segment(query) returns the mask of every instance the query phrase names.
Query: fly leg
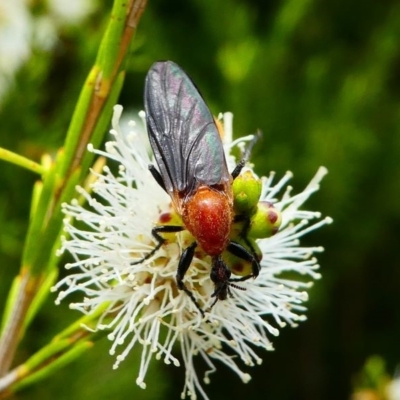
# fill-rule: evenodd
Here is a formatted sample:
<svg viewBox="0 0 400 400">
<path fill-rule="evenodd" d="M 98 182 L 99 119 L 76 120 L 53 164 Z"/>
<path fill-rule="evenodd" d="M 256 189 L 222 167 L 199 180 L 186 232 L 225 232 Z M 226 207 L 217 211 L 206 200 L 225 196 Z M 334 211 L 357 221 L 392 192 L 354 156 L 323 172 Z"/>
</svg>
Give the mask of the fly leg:
<svg viewBox="0 0 400 400">
<path fill-rule="evenodd" d="M 156 253 L 162 246 L 165 242 L 165 238 L 163 238 L 159 233 L 176 233 L 185 230 L 184 226 L 164 225 L 160 225 L 162 226 L 157 226 L 153 228 L 151 232 L 153 237 L 157 242 L 156 246 L 145 256 L 138 261 L 132 263 L 129 265 L 134 265 L 139 264 L 148 259 Z M 152 175 L 158 184 L 166 191 L 165 185 L 161 176 L 159 172 L 153 165 L 149 165 L 148 167 Z"/>
<path fill-rule="evenodd" d="M 244 226 L 241 233 L 240 232 L 240 237 L 245 243 L 250 250 L 250 251 L 240 245 L 236 242 L 230 242 L 233 243 L 232 250 L 227 250 L 238 257 L 247 261 L 252 262 L 252 267 L 253 273 L 249 277 L 249 278 L 253 276 L 257 278 L 260 268 L 259 263 L 259 259 L 252 243 L 248 240 L 247 233 L 249 229 L 250 225 L 250 219 L 248 215 L 235 215 L 234 219 L 234 223 L 243 222 Z M 254 257 L 251 260 L 249 254 Z M 254 263 L 254 259 L 258 263 L 256 264 Z M 255 274 L 255 267 L 256 267 L 257 271 Z M 238 254 L 234 252 L 240 252 Z"/>
<path fill-rule="evenodd" d="M 192 301 L 200 312 L 203 318 L 205 316 L 204 312 L 198 303 L 193 294 L 185 285 L 183 281 L 185 275 L 193 259 L 196 246 L 198 242 L 194 242 L 185 249 L 181 255 L 177 270 L 176 279 L 178 289 L 184 291 Z M 136 264 L 142 262 L 152 256 L 163 244 L 166 240 L 158 233 L 168 233 L 179 232 L 186 229 L 181 226 L 170 226 L 166 225 L 164 226 L 159 226 L 152 229 L 152 235 L 158 242 L 154 249 L 141 260 L 133 264 Z M 159 171 L 151 163 L 148 167 L 153 177 L 163 190 L 168 193 L 161 175 Z"/>
<path fill-rule="evenodd" d="M 153 177 L 160 186 L 165 192 L 167 192 L 163 179 L 160 173 L 154 166 L 155 165 L 150 164 L 148 167 L 149 170 Z"/>
<path fill-rule="evenodd" d="M 186 248 L 182 253 L 180 258 L 176 275 L 176 280 L 178 289 L 184 291 L 189 297 L 195 305 L 200 312 L 203 318 L 205 314 L 203 310 L 198 303 L 193 294 L 185 285 L 183 281 L 186 273 L 190 266 L 194 256 L 196 245 L 197 247 L 197 242 L 194 242 Z"/>
<path fill-rule="evenodd" d="M 234 255 L 246 261 L 251 262 L 252 270 L 252 274 L 245 276 L 241 278 L 230 279 L 229 282 L 239 282 L 244 281 L 252 277 L 256 278 L 259 274 L 260 269 L 260 265 L 255 255 L 240 244 L 236 242 L 231 241 L 227 246 L 227 250 Z M 252 246 L 249 247 L 252 248 Z"/>
<path fill-rule="evenodd" d="M 186 229 L 182 226 L 164 225 L 160 226 L 157 226 L 153 228 L 151 232 L 153 237 L 154 237 L 157 242 L 156 246 L 147 254 L 142 258 L 138 261 L 137 261 L 130 263 L 130 265 L 134 265 L 139 264 L 150 258 L 152 256 L 159 250 L 164 243 L 166 239 L 161 236 L 160 233 L 176 233 L 184 230 Z"/>
</svg>

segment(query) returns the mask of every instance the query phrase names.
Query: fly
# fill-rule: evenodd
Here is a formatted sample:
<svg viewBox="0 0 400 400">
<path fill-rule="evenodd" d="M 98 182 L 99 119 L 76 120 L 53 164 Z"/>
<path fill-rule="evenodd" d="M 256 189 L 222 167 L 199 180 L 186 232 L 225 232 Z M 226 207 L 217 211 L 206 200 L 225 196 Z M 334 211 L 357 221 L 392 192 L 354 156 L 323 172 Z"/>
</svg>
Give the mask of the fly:
<svg viewBox="0 0 400 400">
<path fill-rule="evenodd" d="M 181 254 L 176 275 L 177 288 L 187 293 L 204 317 L 204 312 L 198 303 L 192 291 L 185 286 L 184 277 L 190 266 L 198 245 L 211 259 L 210 277 L 215 287 L 212 296 L 216 298 L 211 307 L 219 300 L 224 300 L 231 295 L 230 287 L 246 290 L 235 284 L 259 275 L 260 267 L 257 257 L 243 245 L 229 238 L 234 220 L 233 181 L 238 177 L 247 160 L 250 151 L 247 151 L 244 157 L 230 174 L 228 169 L 221 139 L 213 117 L 205 102 L 191 79 L 178 65 L 171 61 L 155 62 L 146 76 L 144 98 L 148 136 L 159 169 L 150 164 L 149 169 L 155 180 L 170 195 L 174 209 L 181 217 L 182 225 L 159 225 L 152 228 L 152 234 L 158 244 L 144 258 L 132 264 L 140 263 L 152 256 L 165 242 L 162 234 L 188 230 L 195 239 Z M 251 264 L 251 273 L 239 278 L 231 278 L 231 270 L 221 256 L 226 251 Z"/>
</svg>

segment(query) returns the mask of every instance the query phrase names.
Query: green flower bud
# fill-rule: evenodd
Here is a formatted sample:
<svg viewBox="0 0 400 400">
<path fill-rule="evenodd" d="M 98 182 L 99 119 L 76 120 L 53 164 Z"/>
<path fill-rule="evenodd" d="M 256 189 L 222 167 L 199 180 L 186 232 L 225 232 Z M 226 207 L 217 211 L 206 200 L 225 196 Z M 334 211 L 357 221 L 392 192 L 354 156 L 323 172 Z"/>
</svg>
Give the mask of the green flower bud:
<svg viewBox="0 0 400 400">
<path fill-rule="evenodd" d="M 232 189 L 233 187 L 234 205 L 234 209 L 236 214 L 247 214 L 251 215 L 255 212 L 261 193 L 262 188 L 262 184 L 261 180 L 254 175 L 252 171 L 247 170 L 236 178 L 233 182 Z"/>
<path fill-rule="evenodd" d="M 258 203 L 257 209 L 253 216 L 251 217 L 249 230 L 247 234 L 253 238 L 267 238 L 275 234 L 278 230 L 281 224 L 281 213 L 277 210 L 276 210 L 272 204 L 266 201 L 262 201 Z"/>
<path fill-rule="evenodd" d="M 173 207 L 171 206 L 169 210 L 161 213 L 160 214 L 158 218 L 157 225 L 160 226 L 170 225 L 171 226 L 183 226 L 183 223 L 181 218 L 179 214 L 175 211 Z M 162 233 L 163 234 L 161 236 L 165 239 L 166 243 L 175 242 L 176 240 L 176 233 Z M 184 231 L 186 234 L 186 232 L 191 236 L 188 231 Z"/>
</svg>

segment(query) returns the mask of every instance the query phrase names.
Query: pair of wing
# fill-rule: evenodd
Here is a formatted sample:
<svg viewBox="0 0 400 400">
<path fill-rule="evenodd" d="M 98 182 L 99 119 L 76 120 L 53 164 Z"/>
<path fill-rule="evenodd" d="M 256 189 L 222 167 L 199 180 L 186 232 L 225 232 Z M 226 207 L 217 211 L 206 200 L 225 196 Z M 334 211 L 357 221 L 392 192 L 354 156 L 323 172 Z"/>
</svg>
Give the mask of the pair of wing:
<svg viewBox="0 0 400 400">
<path fill-rule="evenodd" d="M 152 148 L 166 189 L 174 201 L 179 210 L 180 199 L 190 196 L 199 186 L 227 185 L 231 180 L 231 176 L 228 170 L 221 140 L 212 115 L 196 87 L 186 73 L 176 64 L 170 61 L 154 63 L 146 76 L 144 97 L 147 125 L 150 143 Z"/>
</svg>

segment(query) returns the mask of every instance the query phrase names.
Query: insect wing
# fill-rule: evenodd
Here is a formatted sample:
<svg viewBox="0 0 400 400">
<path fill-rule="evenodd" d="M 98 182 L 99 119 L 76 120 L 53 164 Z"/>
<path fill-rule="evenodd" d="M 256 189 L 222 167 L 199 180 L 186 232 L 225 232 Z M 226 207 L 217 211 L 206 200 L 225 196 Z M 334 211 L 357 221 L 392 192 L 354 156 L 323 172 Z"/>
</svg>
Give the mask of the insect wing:
<svg viewBox="0 0 400 400">
<path fill-rule="evenodd" d="M 184 71 L 176 64 L 170 61 L 154 63 L 146 77 L 144 98 L 148 133 L 151 145 L 166 189 L 177 204 L 178 199 L 191 194 L 201 185 L 211 186 L 230 182 L 231 176 L 228 171 L 221 139 L 212 115 L 194 84 Z"/>
</svg>

